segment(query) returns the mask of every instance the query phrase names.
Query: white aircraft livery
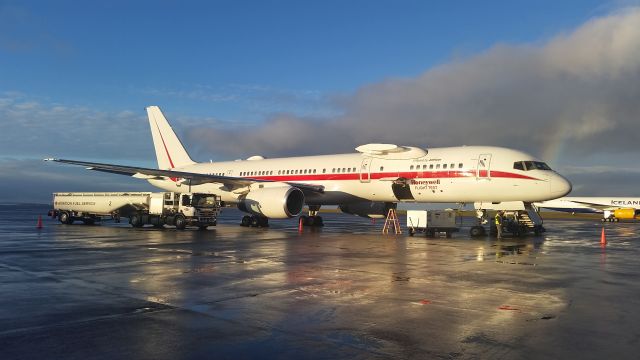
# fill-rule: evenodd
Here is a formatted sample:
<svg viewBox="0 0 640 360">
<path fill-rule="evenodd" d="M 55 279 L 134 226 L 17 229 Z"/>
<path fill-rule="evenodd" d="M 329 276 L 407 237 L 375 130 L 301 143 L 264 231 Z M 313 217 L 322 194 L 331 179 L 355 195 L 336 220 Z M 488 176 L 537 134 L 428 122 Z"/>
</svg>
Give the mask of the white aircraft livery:
<svg viewBox="0 0 640 360">
<path fill-rule="evenodd" d="M 618 221 L 621 219 L 640 219 L 640 198 L 635 197 L 563 197 L 558 199 L 536 203 L 534 204 L 538 207 L 552 210 L 576 213 L 603 213 L 603 221 Z"/>
<path fill-rule="evenodd" d="M 237 204 L 238 208 L 250 214 L 243 218 L 244 225 L 266 226 L 269 218 L 286 218 L 298 216 L 306 204 L 309 208 L 309 216 L 304 220 L 315 224 L 323 222 L 317 213 L 321 205 L 338 205 L 343 212 L 363 216 L 377 217 L 386 215 L 388 209 L 400 202 L 454 202 L 459 203 L 516 201 L 533 202 L 554 199 L 568 194 L 571 190 L 570 182 L 541 161 L 523 152 L 506 148 L 482 146 L 467 146 L 427 149 L 389 144 L 369 144 L 356 147 L 356 153 L 267 159 L 261 156 L 251 156 L 245 160 L 199 163 L 193 161 L 158 107 L 146 107 L 158 163 L 157 169 L 59 159 L 48 160 L 84 166 L 88 169 L 126 175 L 148 180 L 152 185 L 168 191 L 214 193 L 220 196 L 225 203 Z"/>
</svg>

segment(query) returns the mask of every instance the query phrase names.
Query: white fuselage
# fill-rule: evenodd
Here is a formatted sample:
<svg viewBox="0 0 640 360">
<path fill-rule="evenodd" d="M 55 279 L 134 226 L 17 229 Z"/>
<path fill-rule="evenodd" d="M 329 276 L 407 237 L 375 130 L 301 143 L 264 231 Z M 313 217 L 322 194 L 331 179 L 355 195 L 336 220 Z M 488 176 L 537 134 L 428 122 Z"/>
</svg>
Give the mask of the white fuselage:
<svg viewBox="0 0 640 360">
<path fill-rule="evenodd" d="M 534 204 L 539 207 L 554 210 L 577 213 L 602 213 L 606 210 L 612 210 L 624 208 L 629 208 L 640 209 L 640 198 L 636 197 L 564 197 Z"/>
<path fill-rule="evenodd" d="M 378 155 L 370 153 L 359 153 L 266 159 L 256 157 L 252 160 L 200 163 L 172 169 L 178 171 L 271 181 L 278 183 L 290 183 L 319 185 L 324 186 L 324 192 L 307 196 L 305 202 L 309 205 L 334 205 L 360 201 L 403 202 L 427 202 L 522 201 L 529 202 L 549 200 L 566 195 L 571 189 L 571 185 L 565 178 L 553 171 L 536 169 L 522 170 L 515 167 L 514 162 L 537 161 L 526 153 L 506 148 L 478 146 L 425 149 L 415 148 L 403 153 Z M 221 184 L 211 183 L 191 186 L 179 179 L 167 180 L 151 179 L 150 183 L 167 191 L 180 191 L 216 193 L 226 202 L 237 202 L 243 191 L 236 189 L 230 191 Z M 400 179 L 409 186 L 402 188 L 393 185 Z"/>
</svg>

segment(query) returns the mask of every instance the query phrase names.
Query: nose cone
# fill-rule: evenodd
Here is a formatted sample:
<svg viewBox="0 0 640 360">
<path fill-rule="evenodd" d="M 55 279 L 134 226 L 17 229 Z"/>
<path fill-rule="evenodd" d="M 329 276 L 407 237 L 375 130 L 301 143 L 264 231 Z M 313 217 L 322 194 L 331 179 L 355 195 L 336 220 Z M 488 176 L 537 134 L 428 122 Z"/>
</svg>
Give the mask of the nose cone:
<svg viewBox="0 0 640 360">
<path fill-rule="evenodd" d="M 550 194 L 555 198 L 563 197 L 564 196 L 571 192 L 572 188 L 572 184 L 568 180 L 562 176 L 558 174 L 554 174 L 554 175 L 550 177 L 549 181 L 550 187 Z"/>
</svg>

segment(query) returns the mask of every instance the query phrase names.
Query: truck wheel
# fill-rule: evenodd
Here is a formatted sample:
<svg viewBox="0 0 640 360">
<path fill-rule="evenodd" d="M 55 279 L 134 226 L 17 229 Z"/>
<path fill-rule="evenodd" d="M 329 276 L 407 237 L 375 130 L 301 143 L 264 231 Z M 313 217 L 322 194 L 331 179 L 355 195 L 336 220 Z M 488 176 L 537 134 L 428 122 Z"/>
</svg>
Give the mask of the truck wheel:
<svg viewBox="0 0 640 360">
<path fill-rule="evenodd" d="M 251 225 L 251 217 L 247 215 L 244 215 L 241 221 L 241 226 L 248 227 Z"/>
<path fill-rule="evenodd" d="M 59 214 L 59 221 L 64 224 L 72 224 L 73 222 L 73 221 L 69 213 L 65 211 L 64 211 Z"/>
<path fill-rule="evenodd" d="M 198 229 L 202 231 L 207 230 L 208 226 L 209 225 L 200 225 L 199 224 Z"/>
<path fill-rule="evenodd" d="M 484 228 L 480 226 L 475 226 L 470 229 L 470 236 L 473 237 L 479 237 L 484 235 L 485 233 Z"/>
<path fill-rule="evenodd" d="M 175 218 L 175 225 L 176 229 L 180 230 L 184 230 L 185 229 L 187 224 L 184 216 L 180 214 L 177 214 Z"/>
<path fill-rule="evenodd" d="M 142 227 L 143 225 L 141 215 L 137 214 L 133 214 L 130 218 L 130 223 L 133 227 L 138 228 Z"/>
</svg>

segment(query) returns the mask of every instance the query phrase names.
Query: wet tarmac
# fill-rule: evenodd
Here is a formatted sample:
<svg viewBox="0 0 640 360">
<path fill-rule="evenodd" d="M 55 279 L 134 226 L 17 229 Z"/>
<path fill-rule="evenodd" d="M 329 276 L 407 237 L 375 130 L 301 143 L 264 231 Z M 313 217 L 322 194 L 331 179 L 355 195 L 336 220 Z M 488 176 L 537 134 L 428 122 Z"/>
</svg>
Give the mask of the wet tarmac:
<svg viewBox="0 0 640 360">
<path fill-rule="evenodd" d="M 451 239 L 379 234 L 383 223 L 341 214 L 324 214 L 326 226 L 321 229 L 305 229 L 299 234 L 296 221 L 272 221 L 269 230 L 239 227 L 240 212 L 225 210 L 218 226 L 207 231 L 142 228 L 134 229 L 125 224 L 63 225 L 45 218 L 43 230 L 36 230 L 37 214 L 46 214 L 47 206 L 0 206 L 0 355 L 2 359 L 44 358 L 95 359 L 131 358 L 140 359 L 379 359 L 396 358 L 419 359 L 637 359 L 640 348 L 640 223 L 605 224 L 608 246 L 600 247 L 601 222 L 590 220 L 547 220 L 544 236 L 498 241 L 490 238 L 470 239 L 465 228 Z"/>
</svg>

